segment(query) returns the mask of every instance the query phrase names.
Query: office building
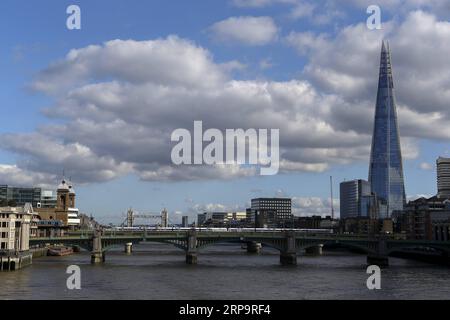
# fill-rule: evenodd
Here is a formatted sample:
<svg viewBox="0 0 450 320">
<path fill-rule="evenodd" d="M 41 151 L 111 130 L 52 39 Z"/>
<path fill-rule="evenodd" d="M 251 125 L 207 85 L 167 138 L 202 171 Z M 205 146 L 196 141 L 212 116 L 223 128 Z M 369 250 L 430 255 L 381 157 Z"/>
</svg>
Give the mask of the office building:
<svg viewBox="0 0 450 320">
<path fill-rule="evenodd" d="M 381 218 L 390 217 L 392 212 L 396 210 L 403 210 L 405 202 L 405 193 L 401 151 L 394 92 L 393 77 L 389 44 L 383 40 L 381 53 L 379 77 L 373 133 L 371 149 L 369 172 L 369 182 L 371 187 L 371 191 L 377 196 L 380 202 L 386 205 L 386 212 L 381 214 Z"/>
<path fill-rule="evenodd" d="M 183 216 L 182 219 L 182 227 L 188 227 L 188 216 Z"/>
<path fill-rule="evenodd" d="M 245 226 L 247 220 L 247 216 L 246 212 L 205 212 L 202 214 L 198 214 L 197 222 L 199 226 L 203 225 L 211 227 L 230 227 Z"/>
<path fill-rule="evenodd" d="M 41 188 L 34 188 L 16 187 L 5 185 L 0 185 L 0 206 L 23 206 L 27 203 L 30 203 L 33 207 L 37 207 L 41 200 Z"/>
<path fill-rule="evenodd" d="M 49 208 L 56 207 L 57 201 L 57 195 L 55 191 L 51 190 L 42 190 L 41 194 L 41 198 L 39 203 L 37 204 L 37 208 Z"/>
<path fill-rule="evenodd" d="M 261 209 L 259 210 L 255 210 L 255 227 L 258 228 L 273 228 L 277 227 L 277 214 L 276 210 L 266 209 Z"/>
<path fill-rule="evenodd" d="M 374 219 L 377 217 L 377 209 L 378 203 L 375 195 L 371 194 L 369 182 L 361 179 L 346 181 L 340 183 L 340 215 L 341 219 L 357 217 L 366 217 Z"/>
<path fill-rule="evenodd" d="M 291 212 L 291 198 L 256 198 L 251 200 L 251 215 L 254 215 L 256 211 L 267 210 L 276 212 L 276 220 L 281 223 L 292 220 L 293 216 Z"/>
<path fill-rule="evenodd" d="M 441 198 L 445 198 L 450 199 L 450 158 L 446 158 L 440 157 L 436 160 L 437 172 L 437 181 L 438 197 Z"/>
</svg>

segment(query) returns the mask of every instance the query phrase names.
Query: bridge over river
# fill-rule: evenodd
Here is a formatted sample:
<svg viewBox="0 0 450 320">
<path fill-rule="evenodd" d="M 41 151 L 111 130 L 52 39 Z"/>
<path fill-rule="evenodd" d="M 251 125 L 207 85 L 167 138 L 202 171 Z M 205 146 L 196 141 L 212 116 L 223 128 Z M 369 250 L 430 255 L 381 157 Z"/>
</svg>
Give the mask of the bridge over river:
<svg viewBox="0 0 450 320">
<path fill-rule="evenodd" d="M 132 245 L 145 241 L 152 242 L 168 243 L 185 251 L 187 264 L 196 264 L 198 255 L 202 248 L 219 243 L 234 243 L 247 244 L 248 252 L 257 252 L 261 246 L 274 248 L 280 252 L 280 263 L 286 265 L 293 265 L 297 263 L 297 255 L 302 251 L 320 253 L 324 245 L 336 245 L 358 250 L 367 254 L 367 263 L 382 266 L 388 266 L 388 257 L 393 253 L 410 248 L 429 248 L 441 255 L 444 260 L 449 258 L 450 248 L 450 241 L 400 240 L 384 235 L 368 237 L 331 234 L 325 234 L 287 230 L 273 231 L 234 231 L 182 230 L 154 230 L 130 231 L 102 230 L 72 233 L 68 236 L 55 238 L 30 238 L 30 245 L 48 245 L 63 244 L 69 246 L 78 246 L 91 252 L 91 263 L 100 263 L 105 261 L 105 253 L 113 247 L 124 246 L 126 252 L 131 253 Z"/>
</svg>

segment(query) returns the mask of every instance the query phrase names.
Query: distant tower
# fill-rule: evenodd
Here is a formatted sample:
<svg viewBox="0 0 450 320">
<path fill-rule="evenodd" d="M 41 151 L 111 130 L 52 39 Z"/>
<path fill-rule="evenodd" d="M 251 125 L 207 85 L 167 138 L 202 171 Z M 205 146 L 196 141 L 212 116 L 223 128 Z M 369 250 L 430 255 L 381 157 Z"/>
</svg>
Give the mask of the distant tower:
<svg viewBox="0 0 450 320">
<path fill-rule="evenodd" d="M 437 171 L 437 179 L 438 197 L 441 198 L 446 198 L 450 199 L 450 158 L 439 157 L 436 161 Z"/>
<path fill-rule="evenodd" d="M 57 210 L 60 211 L 67 211 L 70 206 L 70 190 L 69 186 L 65 180 L 63 179 L 59 186 L 58 185 L 57 194 Z"/>
<path fill-rule="evenodd" d="M 371 187 L 371 191 L 375 193 L 380 200 L 386 207 L 385 213 L 381 212 L 381 217 L 390 217 L 393 210 L 403 210 L 405 202 L 405 193 L 400 142 L 397 119 L 390 51 L 388 42 L 383 41 L 382 45 L 381 54 L 378 89 L 375 114 L 375 120 L 373 132 L 369 171 L 369 180 Z"/>
<path fill-rule="evenodd" d="M 330 176 L 330 196 L 331 212 L 331 217 L 334 221 L 334 213 L 333 196 L 333 189 L 332 184 L 333 184 L 332 180 L 332 176 Z"/>
<path fill-rule="evenodd" d="M 73 185 L 71 181 L 70 180 L 68 184 L 69 190 L 69 207 L 71 208 L 75 208 L 75 198 L 76 196 L 75 191 L 73 187 Z"/>
<path fill-rule="evenodd" d="M 168 212 L 165 207 L 161 212 L 161 227 L 168 227 Z"/>
</svg>

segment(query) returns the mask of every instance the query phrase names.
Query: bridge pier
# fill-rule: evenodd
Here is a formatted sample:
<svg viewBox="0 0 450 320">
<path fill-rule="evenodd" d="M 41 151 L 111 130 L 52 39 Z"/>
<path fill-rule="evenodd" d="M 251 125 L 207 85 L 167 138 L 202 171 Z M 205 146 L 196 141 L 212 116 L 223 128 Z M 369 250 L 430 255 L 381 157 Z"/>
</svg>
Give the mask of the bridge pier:
<svg viewBox="0 0 450 320">
<path fill-rule="evenodd" d="M 72 246 L 73 251 L 74 253 L 78 253 L 82 250 L 81 249 L 80 247 L 75 245 L 76 246 Z"/>
<path fill-rule="evenodd" d="M 369 252 L 367 258 L 367 264 L 370 265 L 376 265 L 380 267 L 381 268 L 390 266 L 389 265 L 389 263 L 387 251 L 387 243 L 385 238 L 381 237 L 378 241 L 375 252 Z"/>
<path fill-rule="evenodd" d="M 367 264 L 370 265 L 376 265 L 380 267 L 381 268 L 390 266 L 389 265 L 389 263 L 388 256 L 382 255 L 369 254 L 367 257 Z"/>
<path fill-rule="evenodd" d="M 197 264 L 197 233 L 194 231 L 188 231 L 187 238 L 186 262 L 186 264 L 191 264 L 189 265 Z"/>
<path fill-rule="evenodd" d="M 91 262 L 92 264 L 96 264 L 105 262 L 105 252 L 92 252 L 91 255 Z"/>
<path fill-rule="evenodd" d="M 130 242 L 131 243 L 126 243 L 124 247 L 124 252 L 127 254 L 131 254 L 132 252 L 132 245 L 134 245 Z"/>
<path fill-rule="evenodd" d="M 106 262 L 105 261 L 105 254 L 103 250 L 102 249 L 101 234 L 101 230 L 95 230 L 92 239 L 91 264 L 92 263 L 93 264 Z"/>
<path fill-rule="evenodd" d="M 280 263 L 283 265 L 296 265 L 297 263 L 297 254 L 295 253 L 281 253 L 280 256 Z"/>
<path fill-rule="evenodd" d="M 261 243 L 259 243 L 254 241 L 251 241 L 247 242 L 247 253 L 254 253 L 259 254 L 261 250 L 262 246 Z"/>
<path fill-rule="evenodd" d="M 323 251 L 323 244 L 320 244 L 318 245 L 306 248 L 305 250 L 305 254 L 313 256 L 318 256 L 322 255 Z"/>
<path fill-rule="evenodd" d="M 280 263 L 283 265 L 296 265 L 297 263 L 296 243 L 295 232 L 291 232 L 286 235 L 284 250 L 283 249 L 280 253 Z"/>
<path fill-rule="evenodd" d="M 194 265 L 197 264 L 197 253 L 195 252 L 189 252 L 191 253 L 186 253 L 186 264 Z"/>
</svg>

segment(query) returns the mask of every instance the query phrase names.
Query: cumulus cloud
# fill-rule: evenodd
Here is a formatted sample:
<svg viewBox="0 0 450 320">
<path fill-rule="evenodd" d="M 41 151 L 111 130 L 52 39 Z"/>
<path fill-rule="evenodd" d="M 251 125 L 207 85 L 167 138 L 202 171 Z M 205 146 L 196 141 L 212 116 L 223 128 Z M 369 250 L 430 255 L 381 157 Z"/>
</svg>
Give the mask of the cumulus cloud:
<svg viewBox="0 0 450 320">
<path fill-rule="evenodd" d="M 433 170 L 434 166 L 433 164 L 426 162 L 421 162 L 419 166 L 420 168 L 420 169 L 429 171 L 432 170 Z"/>
<path fill-rule="evenodd" d="M 46 93 L 54 99 L 54 105 L 43 110 L 44 114 L 58 121 L 40 127 L 36 132 L 27 134 L 4 134 L 0 136 L 2 148 L 19 155 L 17 164 L 20 168 L 50 174 L 67 169 L 78 183 L 107 181 L 133 172 L 143 180 L 172 181 L 206 179 L 233 179 L 257 174 L 256 168 L 234 165 L 200 166 L 175 166 L 171 164 L 170 153 L 173 144 L 170 140 L 171 132 L 178 127 L 192 130 L 193 120 L 202 120 L 205 128 L 216 128 L 223 130 L 230 128 L 281 128 L 281 172 L 313 171 L 321 172 L 327 169 L 329 164 L 357 158 L 358 147 L 369 141 L 370 135 L 359 135 L 349 129 L 337 130 L 325 119 L 329 108 L 342 102 L 335 96 L 321 94 L 306 81 L 295 80 L 283 82 L 247 80 L 233 80 L 225 63 L 216 63 L 208 51 L 187 40 L 171 37 L 149 41 L 116 40 L 71 51 L 64 59 L 50 66 L 38 74 L 32 85 L 35 90 Z"/>
<path fill-rule="evenodd" d="M 2 184 L 27 187 L 32 186 L 40 187 L 49 188 L 54 185 L 57 181 L 57 174 L 51 174 L 35 171 L 29 171 L 25 169 L 21 168 L 16 165 L 10 165 L 0 164 L 0 181 L 2 181 Z"/>
<path fill-rule="evenodd" d="M 383 38 L 389 39 L 391 46 L 401 136 L 436 139 L 450 139 L 450 131 L 445 129 L 449 126 L 450 112 L 448 108 L 450 77 L 446 70 L 450 69 L 450 61 L 446 56 L 446 52 L 450 52 L 450 44 L 447 40 L 450 35 L 450 22 L 441 21 L 431 14 L 420 11 L 413 11 L 401 23 L 385 22 L 381 31 L 369 32 L 363 23 L 346 27 L 333 37 L 329 34 L 315 34 L 308 32 L 291 32 L 285 40 L 302 55 L 308 57 L 308 62 L 303 72 L 306 78 L 312 82 L 319 91 L 338 95 L 343 101 L 343 107 L 329 110 L 338 128 L 347 127 L 352 123 L 356 132 L 365 132 L 370 125 L 366 116 L 364 121 L 362 114 L 372 114 L 377 84 L 377 78 L 380 44 Z"/>
<path fill-rule="evenodd" d="M 316 215 L 324 217 L 330 215 L 331 215 L 331 203 L 330 199 L 325 199 L 318 197 L 292 197 L 292 211 L 294 215 L 299 216 L 309 216 Z M 339 199 L 333 199 L 333 203 L 335 215 L 335 217 L 339 217 Z"/>
<path fill-rule="evenodd" d="M 445 140 L 450 138 L 448 100 L 449 75 L 444 72 L 450 68 L 446 53 L 449 49 L 450 24 L 422 11 L 412 12 L 403 22 L 387 22 L 382 31 L 368 32 L 364 24 L 350 25 L 335 34 L 290 33 L 285 41 L 307 59 L 302 78 L 284 81 L 256 80 L 234 80 L 231 71 L 244 66 L 237 61 L 217 62 L 209 51 L 188 40 L 176 36 L 146 41 L 116 40 L 72 50 L 63 59 L 50 65 L 38 74 L 31 85 L 35 90 L 46 93 L 54 103 L 42 111 L 51 120 L 30 134 L 0 134 L 0 146 L 18 156 L 16 167 L 4 166 L 2 170 L 20 178 L 29 173 L 35 183 L 47 183 L 65 167 L 78 183 L 107 181 L 131 173 L 144 180 L 167 181 L 206 179 L 233 179 L 257 174 L 256 168 L 241 166 L 173 166 L 170 158 L 172 130 L 179 128 L 192 129 L 194 120 L 202 120 L 204 129 L 251 128 L 280 129 L 280 172 L 323 172 L 335 164 L 346 164 L 358 161 L 368 162 L 372 130 L 381 38 L 387 37 L 391 42 L 403 157 L 409 159 L 419 155 L 418 141 L 424 138 Z"/>
<path fill-rule="evenodd" d="M 265 45 L 275 40 L 277 36 L 278 29 L 275 23 L 271 17 L 264 16 L 262 17 L 242 16 L 240 17 L 232 17 L 215 23 L 209 28 L 215 40 L 230 43 L 241 43 L 241 44 L 254 46 Z"/>
</svg>

